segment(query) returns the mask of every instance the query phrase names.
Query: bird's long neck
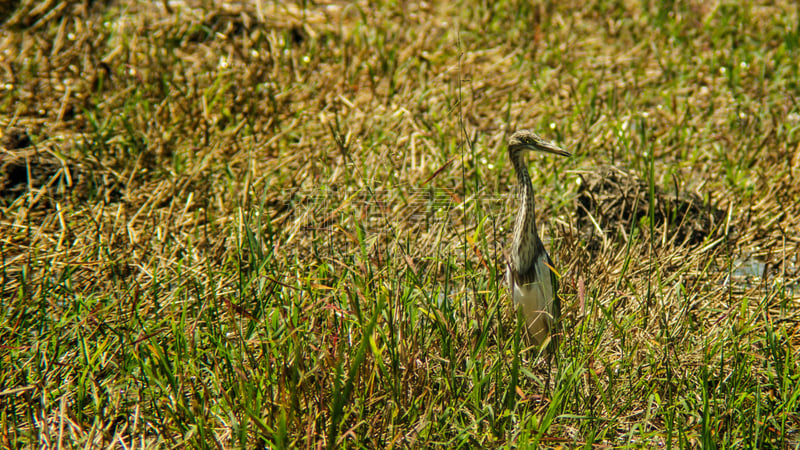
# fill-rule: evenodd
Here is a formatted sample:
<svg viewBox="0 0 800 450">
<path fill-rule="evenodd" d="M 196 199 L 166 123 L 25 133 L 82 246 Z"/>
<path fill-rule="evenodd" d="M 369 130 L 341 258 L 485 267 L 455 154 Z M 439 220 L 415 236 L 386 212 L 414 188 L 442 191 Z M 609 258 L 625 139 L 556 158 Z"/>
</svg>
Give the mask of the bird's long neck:
<svg viewBox="0 0 800 450">
<path fill-rule="evenodd" d="M 537 233 L 535 221 L 534 192 L 527 166 L 523 159 L 524 151 L 510 151 L 511 160 L 517 177 L 519 208 L 515 219 L 511 252 L 511 263 L 513 268 L 519 272 L 524 272 L 528 270 L 539 256 L 540 249 L 543 248 Z"/>
</svg>

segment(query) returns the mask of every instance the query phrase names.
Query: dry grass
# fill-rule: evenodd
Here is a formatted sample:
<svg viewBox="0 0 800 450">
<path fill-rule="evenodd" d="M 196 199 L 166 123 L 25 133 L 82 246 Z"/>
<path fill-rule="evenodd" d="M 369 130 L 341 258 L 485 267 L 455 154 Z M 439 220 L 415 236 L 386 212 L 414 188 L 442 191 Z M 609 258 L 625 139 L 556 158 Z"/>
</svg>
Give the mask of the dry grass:
<svg viewBox="0 0 800 450">
<path fill-rule="evenodd" d="M 796 448 L 800 445 L 800 232 L 800 96 L 798 8 L 789 3 L 637 2 L 345 3 L 90 2 L 13 2 L 0 35 L 0 127 L 0 247 L 3 280 L 0 310 L 0 440 L 4 447 L 503 447 L 729 447 Z M 538 158 L 531 163 L 542 230 L 562 277 L 566 338 L 552 372 L 520 345 L 500 276 L 513 203 L 509 200 L 513 180 L 503 144 L 510 130 L 533 127 L 573 151 L 573 159 Z"/>
</svg>

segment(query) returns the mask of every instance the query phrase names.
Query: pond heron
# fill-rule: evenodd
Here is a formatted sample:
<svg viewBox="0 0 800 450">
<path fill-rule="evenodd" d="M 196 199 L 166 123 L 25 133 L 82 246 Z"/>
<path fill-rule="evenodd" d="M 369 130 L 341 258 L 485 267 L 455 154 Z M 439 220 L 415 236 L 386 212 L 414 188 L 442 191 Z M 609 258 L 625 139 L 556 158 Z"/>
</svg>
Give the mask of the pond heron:
<svg viewBox="0 0 800 450">
<path fill-rule="evenodd" d="M 553 354 L 558 345 L 558 336 L 557 329 L 560 316 L 560 301 L 557 291 L 557 279 L 552 262 L 537 232 L 535 220 L 534 192 L 527 166 L 523 157 L 527 151 L 538 151 L 564 156 L 571 156 L 568 152 L 528 130 L 520 130 L 511 135 L 508 142 L 508 152 L 517 177 L 519 206 L 514 224 L 512 243 L 506 254 L 507 266 L 507 281 L 515 309 L 519 311 L 525 320 L 523 331 L 527 342 L 540 348 L 548 342 L 546 352 Z"/>
</svg>

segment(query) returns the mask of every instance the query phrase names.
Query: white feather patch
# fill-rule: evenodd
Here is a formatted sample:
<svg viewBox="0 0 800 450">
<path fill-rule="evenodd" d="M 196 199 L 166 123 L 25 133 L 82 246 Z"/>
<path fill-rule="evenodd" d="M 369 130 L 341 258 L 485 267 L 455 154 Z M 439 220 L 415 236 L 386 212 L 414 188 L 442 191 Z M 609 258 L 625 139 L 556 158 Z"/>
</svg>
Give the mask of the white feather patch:
<svg viewBox="0 0 800 450">
<path fill-rule="evenodd" d="M 528 334 L 532 337 L 537 345 L 541 345 L 547 338 L 554 322 L 553 308 L 554 296 L 551 273 L 550 269 L 547 263 L 546 255 L 542 254 L 537 260 L 534 265 L 536 272 L 536 281 L 526 285 L 521 285 L 514 283 L 512 296 L 515 307 L 521 309 L 526 320 Z M 510 267 L 506 277 L 511 281 Z"/>
</svg>

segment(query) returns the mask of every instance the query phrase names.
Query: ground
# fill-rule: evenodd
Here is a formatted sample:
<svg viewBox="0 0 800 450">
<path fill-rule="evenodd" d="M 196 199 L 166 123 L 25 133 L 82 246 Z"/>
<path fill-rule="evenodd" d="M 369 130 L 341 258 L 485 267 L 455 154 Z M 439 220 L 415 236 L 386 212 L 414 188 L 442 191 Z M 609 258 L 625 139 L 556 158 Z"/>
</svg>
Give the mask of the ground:
<svg viewBox="0 0 800 450">
<path fill-rule="evenodd" d="M 800 69 L 800 10 L 793 2 L 397 2 L 21 1 L 0 6 L 0 255 L 3 264 L 0 315 L 0 443 L 8 448 L 333 447 L 797 448 L 800 444 Z M 560 277 L 563 338 L 552 365 L 521 342 L 502 276 L 515 203 L 514 178 L 504 144 L 509 134 L 528 127 L 574 153 L 571 158 L 530 155 L 539 228 Z"/>
</svg>

